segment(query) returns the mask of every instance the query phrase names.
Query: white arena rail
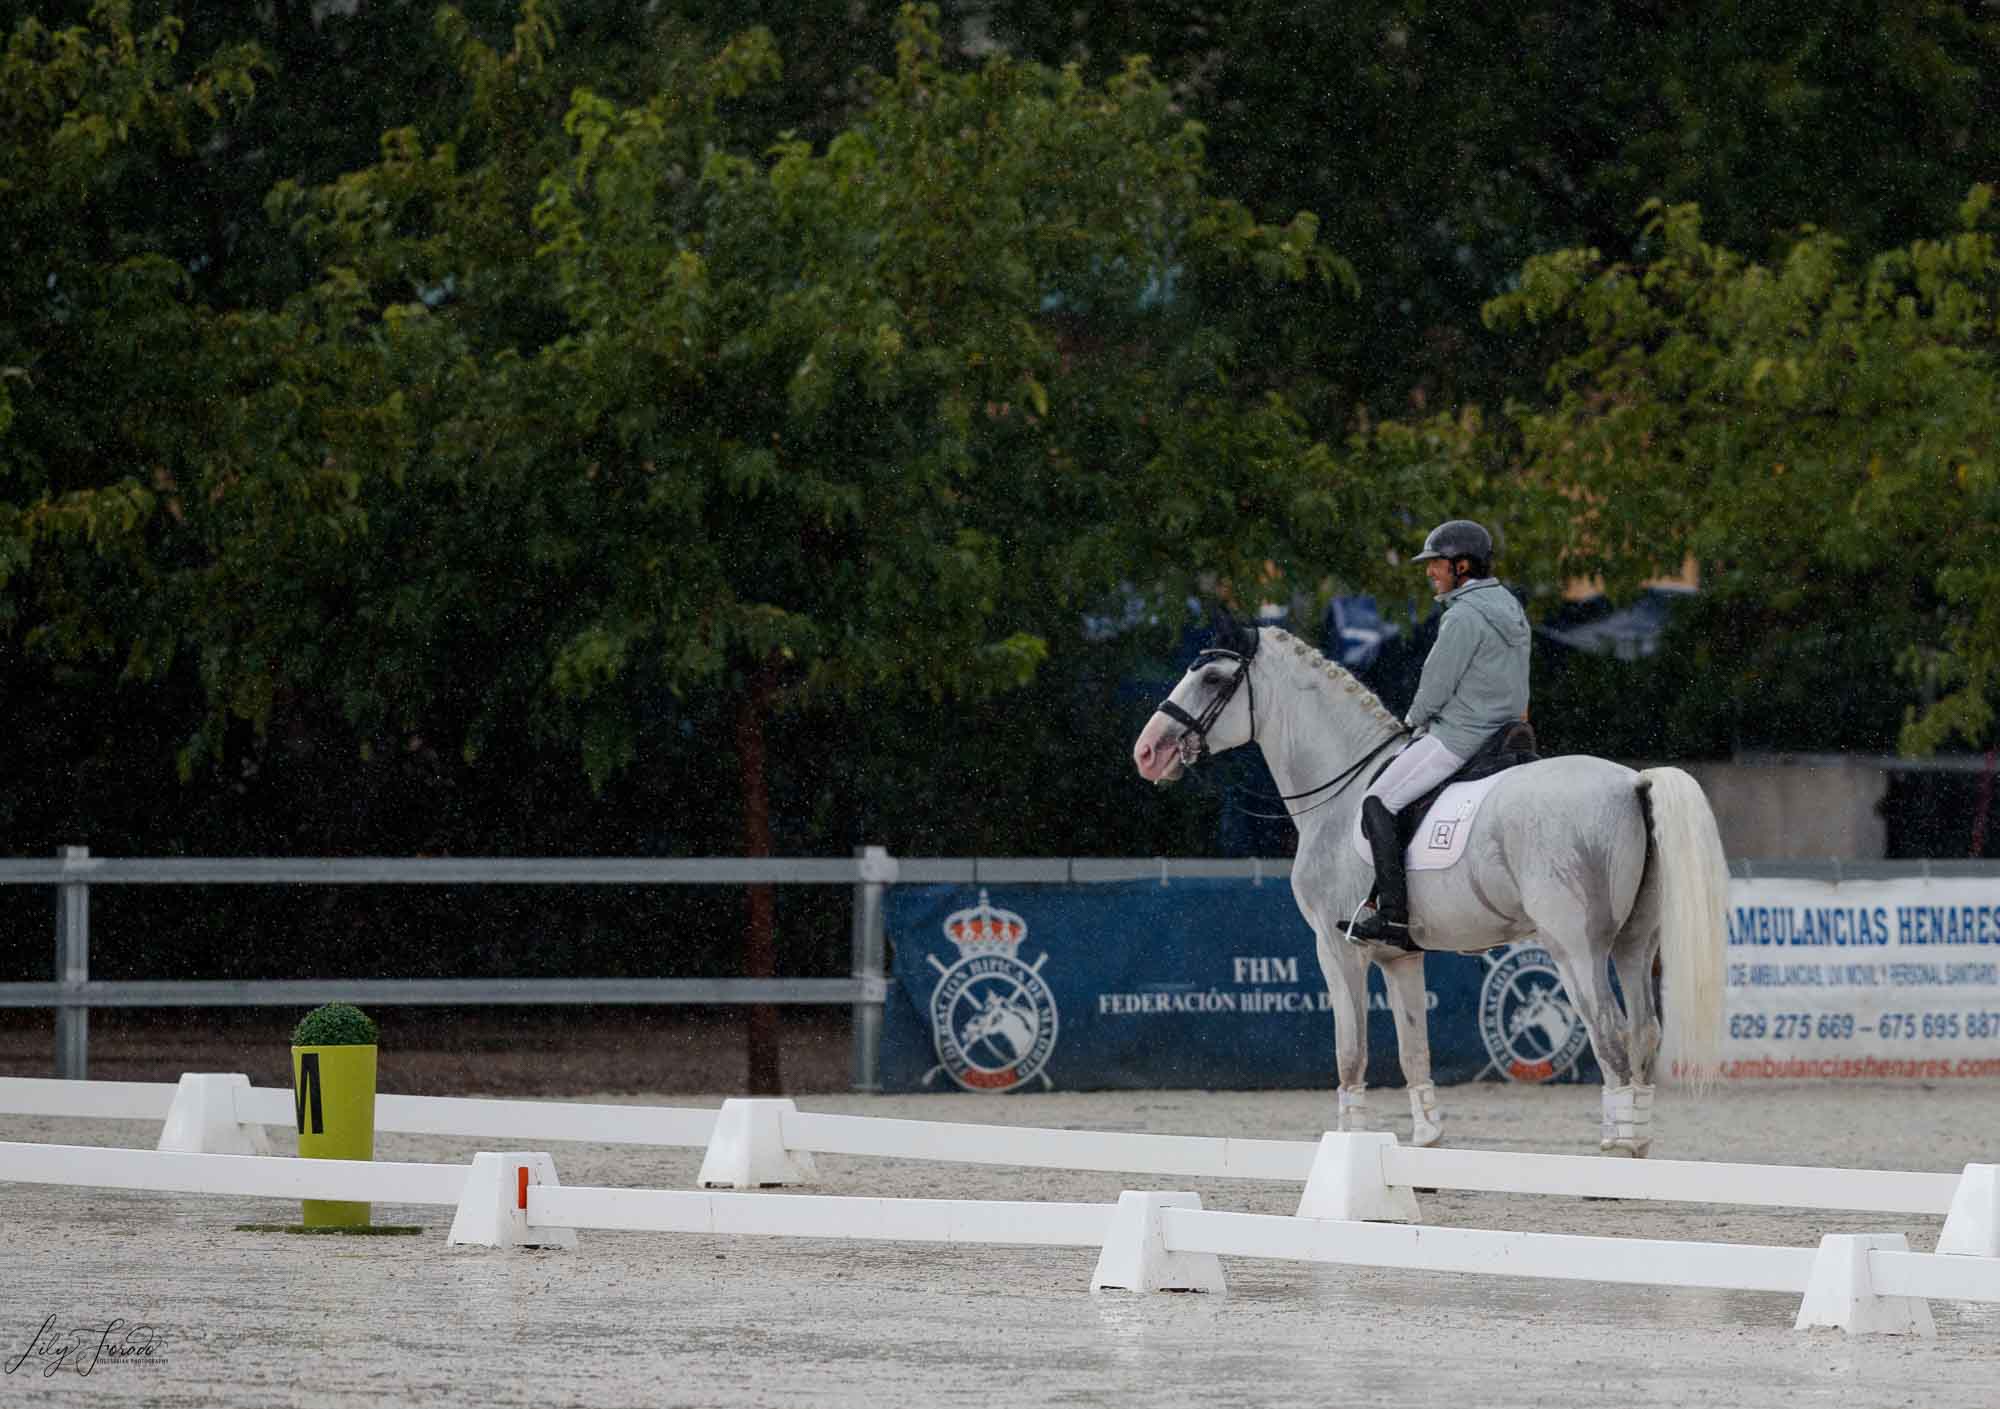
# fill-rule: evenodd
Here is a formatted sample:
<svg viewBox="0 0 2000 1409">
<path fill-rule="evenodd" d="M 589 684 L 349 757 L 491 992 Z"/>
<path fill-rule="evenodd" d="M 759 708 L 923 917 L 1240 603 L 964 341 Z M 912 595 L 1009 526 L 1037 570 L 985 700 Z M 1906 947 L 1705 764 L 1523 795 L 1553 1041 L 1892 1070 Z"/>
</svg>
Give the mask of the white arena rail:
<svg viewBox="0 0 2000 1409">
<path fill-rule="evenodd" d="M 1418 1148 L 1385 1143 L 1381 1157 L 1387 1184 L 1484 1192 L 1709 1203 L 1799 1208 L 1937 1214 L 1949 1211 L 1960 1174 L 1659 1160 L 1636 1160 L 1469 1149 Z"/>
<path fill-rule="evenodd" d="M 2000 1303 L 2000 1264 L 1994 1259 L 1941 1254 L 1928 1254 L 1880 1248 L 1868 1254 L 1871 1281 L 1878 1295 Z"/>
<path fill-rule="evenodd" d="M 1935 1335 L 1928 1298 L 2000 1303 L 2000 1258 L 1911 1253 L 1902 1234 L 1829 1235 L 1817 1249 L 1412 1226 L 1205 1211 L 1194 1193 L 1124 1193 L 1114 1206 L 778 1195 L 708 1194 L 560 1186 L 546 1154 L 479 1154 L 452 1230 L 453 1243 L 573 1247 L 577 1228 L 837 1239 L 1100 1247 L 1092 1288 L 1097 1289 L 1222 1291 L 1221 1256 L 1239 1256 L 1424 1271 L 1781 1293 L 1803 1296 L 1795 1327 L 1836 1326 L 1855 1332 Z"/>
<path fill-rule="evenodd" d="M 566 1103 L 492 1098 L 426 1097 L 378 1093 L 375 1106 L 376 1130 L 397 1133 L 527 1141 L 555 1140 L 635 1145 L 700 1147 L 709 1143 L 719 1114 L 713 1109 L 617 1104 Z M 297 1120 L 292 1091 L 278 1088 L 249 1088 L 238 1093 L 235 1105 L 239 1122 L 291 1126 Z"/>
<path fill-rule="evenodd" d="M 2000 1257 L 1912 1253 L 1902 1234 L 1833 1235 L 1815 1249 L 1398 1225 L 1308 1217 L 1203 1211 L 1196 1193 L 1126 1192 L 1115 1205 L 717 1193 L 561 1186 L 547 1153 L 480 1153 L 466 1166 L 201 1154 L 0 1142 L 0 1181 L 255 1197 L 456 1205 L 450 1241 L 491 1246 L 575 1246 L 575 1229 L 973 1244 L 1100 1247 L 1092 1289 L 1220 1291 L 1224 1286 L 1219 1257 L 1241 1256 L 1410 1270 L 1803 1294 L 1796 1326 L 1934 1335 L 1928 1298 L 2000 1303 Z M 1370 1153 L 1366 1144 L 1336 1145 L 1336 1154 Z"/>
<path fill-rule="evenodd" d="M 375 1128 L 381 1132 L 523 1141 L 569 1140 L 598 1143 L 701 1147 L 710 1141 L 719 1115 L 715 1109 L 380 1094 L 376 1098 Z M 234 1123 L 246 1126 L 295 1125 L 294 1094 L 287 1088 L 252 1088 L 242 1075 L 193 1073 L 174 1084 L 31 1078 L 0 1078 L 0 1114 L 86 1118 L 169 1120 L 182 1093 L 216 1096 L 227 1103 Z"/>
<path fill-rule="evenodd" d="M 1674 1241 L 1357 1222 L 1169 1208 L 1160 1213 L 1166 1248 L 1171 1251 L 1426 1271 L 1753 1291 L 1803 1291 L 1816 1252 L 1812 1248 Z"/>
<path fill-rule="evenodd" d="M 175 1084 L 32 1078 L 0 1078 L 0 1114 L 91 1118 L 164 1120 L 171 1108 L 177 1088 Z"/>
<path fill-rule="evenodd" d="M 1110 1204 L 919 1199 L 691 1192 L 646 1189 L 536 1185 L 527 1191 L 526 1223 L 536 1227 L 1004 1245 L 1100 1247 L 1105 1241 L 1114 1207 Z"/>
<path fill-rule="evenodd" d="M 1794 1327 L 1839 1326 L 1852 1331 L 1935 1335 L 1928 1299 L 2000 1303 L 2000 1258 L 1910 1252 L 1902 1234 L 1828 1235 L 1816 1249 L 1359 1223 L 1220 1212 L 1155 1203 L 1144 1209 L 1148 1227 L 1168 1257 L 1240 1256 L 1424 1271 L 1518 1276 L 1530 1278 L 1793 1293 L 1804 1298 Z M 1142 1204 L 1151 1196 L 1127 1194 L 1121 1198 Z"/>
<path fill-rule="evenodd" d="M 786 1108 L 780 1112 L 780 1128 L 787 1151 L 1023 1167 L 1303 1182 L 1309 1173 L 1316 1153 L 1316 1142 L 1093 1131 L 938 1122 L 800 1112 Z"/>
<path fill-rule="evenodd" d="M 553 1140 L 695 1148 L 711 1146 L 725 1117 L 754 1121 L 758 1170 L 722 1182 L 735 1188 L 797 1183 L 811 1168 L 792 1157 L 826 1154 L 1043 1168 L 1304 1182 L 1315 1158 L 1315 1142 L 1089 1131 L 922 1121 L 799 1112 L 791 1100 L 729 1100 L 719 1109 L 379 1094 L 376 1098 L 377 1131 L 533 1143 Z M 188 1074 L 179 1085 L 14 1078 L 0 1078 L 0 1114 L 169 1120 L 178 1095 L 211 1099 L 231 1112 L 230 1122 L 246 1127 L 294 1125 L 294 1093 L 285 1088 L 254 1088 L 240 1074 Z M 189 1129 L 214 1135 L 214 1122 L 192 1121 Z M 225 1144 L 221 1152 L 252 1149 L 250 1145 Z"/>
<path fill-rule="evenodd" d="M 124 1148 L 0 1142 L 0 1181 L 160 1192 L 423 1205 L 455 1205 L 463 1198 L 468 1166 L 149 1151 Z"/>
<path fill-rule="evenodd" d="M 1309 1182 L 1324 1152 L 1322 1142 L 1055 1129 L 799 1112 L 791 1100 L 726 1100 L 720 1109 L 379 1094 L 375 1120 L 378 1131 L 536 1144 L 554 1140 L 708 1149 L 698 1183 L 719 1188 L 775 1187 L 812 1181 L 814 1154 L 1169 1176 Z M 1315 1215 L 1417 1222 L 1413 1188 L 1941 1215 L 1949 1212 L 1963 1176 L 1954 1173 L 1732 1164 L 1401 1146 L 1386 1132 L 1335 1136 L 1364 1165 L 1379 1151 L 1379 1165 L 1366 1168 L 1366 1182 L 1397 1191 L 1393 1206 L 1380 1200 L 1349 1206 L 1300 1208 Z M 208 1100 L 216 1109 L 208 1120 L 188 1120 L 162 1148 L 264 1153 L 263 1143 L 228 1143 L 230 1121 L 248 1131 L 295 1122 L 293 1094 L 285 1088 L 252 1088 L 242 1075 L 192 1074 L 173 1084 L 0 1078 L 0 1113 L 170 1120 L 177 1101 Z"/>
<path fill-rule="evenodd" d="M 1326 1133 L 1296 1212 L 1302 1218 L 1416 1224 L 1422 1221 L 1415 1190 L 1426 1188 L 1800 1208 L 1945 1215 L 1936 1250 L 1947 1254 L 2000 1258 L 2000 1166 L 1968 1163 L 1959 1174 L 1645 1160 L 1641 1161 L 1495 1151 L 1420 1149 L 1399 1146 L 1392 1135 L 1380 1132 Z"/>
</svg>

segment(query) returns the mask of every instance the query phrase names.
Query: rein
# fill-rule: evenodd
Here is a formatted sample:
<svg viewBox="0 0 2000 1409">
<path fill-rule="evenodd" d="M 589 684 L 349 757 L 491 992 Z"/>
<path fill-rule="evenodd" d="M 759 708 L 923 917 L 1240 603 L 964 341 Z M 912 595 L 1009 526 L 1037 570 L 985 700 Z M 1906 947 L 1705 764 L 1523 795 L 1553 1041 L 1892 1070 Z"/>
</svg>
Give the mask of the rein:
<svg viewBox="0 0 2000 1409">
<path fill-rule="evenodd" d="M 1298 793 L 1274 795 L 1281 802 L 1306 797 L 1330 788 L 1335 790 L 1326 797 L 1295 812 L 1289 811 L 1272 814 L 1256 812 L 1238 806 L 1238 812 L 1249 817 L 1268 820 L 1295 819 L 1336 800 L 1365 768 L 1388 747 L 1403 737 L 1407 729 L 1398 728 L 1347 769 L 1321 785 Z"/>
<path fill-rule="evenodd" d="M 1184 727 L 1176 746 L 1184 768 L 1189 770 L 1210 752 L 1205 737 L 1239 689 L 1248 680 L 1259 637 L 1252 632 L 1247 653 L 1213 646 L 1197 653 L 1196 668 L 1212 660 L 1224 659 L 1238 661 L 1239 667 L 1230 680 L 1204 708 L 1199 716 L 1193 716 L 1169 698 L 1160 704 L 1157 710 Z M 1237 807 L 1242 815 L 1265 820 L 1294 819 L 1335 800 L 1381 752 L 1410 732 L 1399 724 L 1392 733 L 1343 771 L 1318 786 L 1290 794 L 1272 795 L 1281 803 L 1304 798 L 1333 789 L 1327 797 L 1296 812 L 1288 810 L 1274 814 L 1260 813 Z M 1256 743 L 1254 683 L 1250 683 L 1247 701 L 1250 721 L 1250 743 Z"/>
</svg>

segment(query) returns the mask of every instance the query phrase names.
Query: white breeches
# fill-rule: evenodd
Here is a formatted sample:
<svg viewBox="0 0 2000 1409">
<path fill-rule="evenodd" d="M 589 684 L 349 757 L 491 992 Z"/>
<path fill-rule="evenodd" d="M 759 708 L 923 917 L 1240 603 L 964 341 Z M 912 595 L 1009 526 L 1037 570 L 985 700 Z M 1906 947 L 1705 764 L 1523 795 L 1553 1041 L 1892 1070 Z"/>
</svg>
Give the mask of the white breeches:
<svg viewBox="0 0 2000 1409">
<path fill-rule="evenodd" d="M 1431 735 L 1424 735 L 1416 740 L 1394 759 L 1369 789 L 1367 795 L 1380 797 L 1389 810 L 1398 813 L 1457 771 L 1466 762 Z"/>
</svg>

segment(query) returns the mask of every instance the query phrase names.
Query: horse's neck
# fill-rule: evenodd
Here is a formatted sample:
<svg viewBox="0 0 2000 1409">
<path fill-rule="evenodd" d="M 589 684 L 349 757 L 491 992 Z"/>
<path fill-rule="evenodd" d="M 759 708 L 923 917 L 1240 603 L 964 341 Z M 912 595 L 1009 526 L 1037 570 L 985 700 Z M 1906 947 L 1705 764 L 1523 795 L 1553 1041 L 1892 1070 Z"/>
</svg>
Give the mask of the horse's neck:
<svg viewBox="0 0 2000 1409">
<path fill-rule="evenodd" d="M 1349 769 L 1386 738 L 1393 723 L 1358 683 L 1330 675 L 1317 659 L 1297 655 L 1288 643 L 1273 642 L 1259 654 L 1258 741 L 1280 793 L 1293 794 L 1316 788 Z M 1325 791 L 1284 804 L 1295 816 L 1303 854 L 1311 837 L 1328 827 L 1351 824 L 1374 764 L 1342 785 L 1330 801 Z"/>
</svg>

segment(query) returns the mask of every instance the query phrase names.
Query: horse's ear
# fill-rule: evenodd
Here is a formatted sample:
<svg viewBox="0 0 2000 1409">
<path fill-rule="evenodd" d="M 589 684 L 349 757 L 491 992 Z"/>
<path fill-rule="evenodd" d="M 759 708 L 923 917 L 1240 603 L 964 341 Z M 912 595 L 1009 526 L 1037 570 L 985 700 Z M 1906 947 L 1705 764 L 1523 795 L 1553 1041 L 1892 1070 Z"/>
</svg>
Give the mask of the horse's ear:
<svg viewBox="0 0 2000 1409">
<path fill-rule="evenodd" d="M 1239 626 L 1225 604 L 1216 601 L 1212 608 L 1213 624 L 1211 648 L 1232 651 L 1236 650 Z"/>
<path fill-rule="evenodd" d="M 1255 651 L 1256 639 L 1251 629 L 1236 619 L 1223 604 L 1219 603 L 1215 607 L 1216 617 L 1214 643 L 1216 647 L 1240 655 L 1249 655 Z"/>
</svg>

